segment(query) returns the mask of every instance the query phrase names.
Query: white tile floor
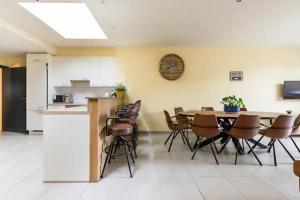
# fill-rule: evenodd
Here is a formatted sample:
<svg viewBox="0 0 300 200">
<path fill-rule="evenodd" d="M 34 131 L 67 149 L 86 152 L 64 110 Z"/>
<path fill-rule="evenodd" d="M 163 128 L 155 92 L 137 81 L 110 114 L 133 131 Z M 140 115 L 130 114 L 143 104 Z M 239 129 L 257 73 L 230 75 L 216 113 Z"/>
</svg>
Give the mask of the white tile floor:
<svg viewBox="0 0 300 200">
<path fill-rule="evenodd" d="M 222 154 L 218 155 L 220 166 L 216 165 L 209 147 L 202 149 L 196 156 L 195 160 L 190 160 L 191 153 L 186 146 L 182 144 L 181 137 L 177 138 L 170 153 L 167 152 L 167 148 L 163 143 L 167 135 L 161 134 L 145 134 L 139 138 L 138 155 L 139 157 L 133 167 L 134 177 L 130 180 L 126 161 L 121 158 L 115 159 L 108 167 L 104 178 L 98 183 L 73 183 L 49 184 L 42 183 L 42 163 L 43 159 L 42 146 L 42 136 L 31 136 L 14 133 L 3 133 L 0 137 L 0 200 L 74 200 L 78 199 L 85 200 L 99 199 L 108 200 L 191 200 L 212 199 L 210 200 L 239 199 L 271 200 L 276 199 L 300 199 L 300 194 L 298 186 L 298 179 L 294 176 L 292 168 L 292 161 L 279 145 L 277 145 L 278 166 L 274 168 L 272 155 L 262 150 L 257 150 L 257 154 L 263 163 L 263 167 L 258 166 L 253 156 L 249 155 L 239 156 L 237 166 L 233 165 L 235 153 L 231 143 Z M 283 141 L 296 158 L 300 160 L 300 155 L 290 141 Z M 300 139 L 295 140 L 300 146 Z"/>
</svg>

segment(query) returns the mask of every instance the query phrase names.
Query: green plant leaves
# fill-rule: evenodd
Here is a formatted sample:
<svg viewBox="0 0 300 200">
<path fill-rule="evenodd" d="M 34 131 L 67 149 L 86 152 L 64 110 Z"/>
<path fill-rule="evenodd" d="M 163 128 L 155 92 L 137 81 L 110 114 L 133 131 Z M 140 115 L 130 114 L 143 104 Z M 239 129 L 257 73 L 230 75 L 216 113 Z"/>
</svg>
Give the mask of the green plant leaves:
<svg viewBox="0 0 300 200">
<path fill-rule="evenodd" d="M 238 97 L 234 95 L 230 96 L 229 96 L 222 98 L 222 99 L 221 103 L 225 105 L 223 106 L 227 106 L 238 107 L 245 108 L 245 105 L 242 98 L 240 97 Z"/>
</svg>

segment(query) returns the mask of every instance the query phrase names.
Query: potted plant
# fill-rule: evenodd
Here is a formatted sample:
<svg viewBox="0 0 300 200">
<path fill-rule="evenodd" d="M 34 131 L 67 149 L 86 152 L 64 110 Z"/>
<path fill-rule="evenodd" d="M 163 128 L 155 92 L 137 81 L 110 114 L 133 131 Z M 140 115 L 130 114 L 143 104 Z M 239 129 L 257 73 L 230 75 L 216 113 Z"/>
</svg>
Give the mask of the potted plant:
<svg viewBox="0 0 300 200">
<path fill-rule="evenodd" d="M 120 83 L 115 86 L 115 90 L 116 96 L 120 98 L 123 97 L 124 97 L 124 95 L 127 89 L 126 86 L 121 83 Z"/>
<path fill-rule="evenodd" d="M 223 105 L 224 103 L 224 111 L 227 112 L 239 112 L 240 110 L 240 108 L 245 108 L 245 105 L 242 98 L 238 97 L 237 97 L 234 95 L 230 96 L 228 96 L 223 98 L 221 102 Z"/>
</svg>

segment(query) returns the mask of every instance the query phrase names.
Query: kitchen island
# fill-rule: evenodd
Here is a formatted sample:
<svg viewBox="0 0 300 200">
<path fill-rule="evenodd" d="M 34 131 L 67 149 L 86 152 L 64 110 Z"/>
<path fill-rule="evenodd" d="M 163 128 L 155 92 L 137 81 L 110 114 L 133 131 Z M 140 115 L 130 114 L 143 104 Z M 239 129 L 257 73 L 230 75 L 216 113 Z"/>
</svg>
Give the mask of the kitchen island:
<svg viewBox="0 0 300 200">
<path fill-rule="evenodd" d="M 117 109 L 123 106 L 123 98 L 118 98 L 88 97 L 88 107 L 73 107 L 60 110 L 49 110 L 45 112 L 43 121 L 44 125 L 44 182 L 98 182 L 100 179 L 100 173 L 101 165 L 105 157 L 104 149 L 110 140 L 110 137 L 105 137 L 105 122 L 107 117 L 113 116 Z"/>
</svg>

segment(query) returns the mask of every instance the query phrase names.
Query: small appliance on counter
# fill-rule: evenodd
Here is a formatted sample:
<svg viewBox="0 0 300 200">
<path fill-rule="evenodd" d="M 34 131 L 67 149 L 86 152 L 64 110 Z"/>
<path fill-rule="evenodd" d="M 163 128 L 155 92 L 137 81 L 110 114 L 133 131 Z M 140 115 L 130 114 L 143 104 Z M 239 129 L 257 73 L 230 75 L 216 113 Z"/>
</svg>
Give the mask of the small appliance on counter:
<svg viewBox="0 0 300 200">
<path fill-rule="evenodd" d="M 73 103 L 73 95 L 54 95 L 53 98 L 53 103 Z"/>
</svg>

